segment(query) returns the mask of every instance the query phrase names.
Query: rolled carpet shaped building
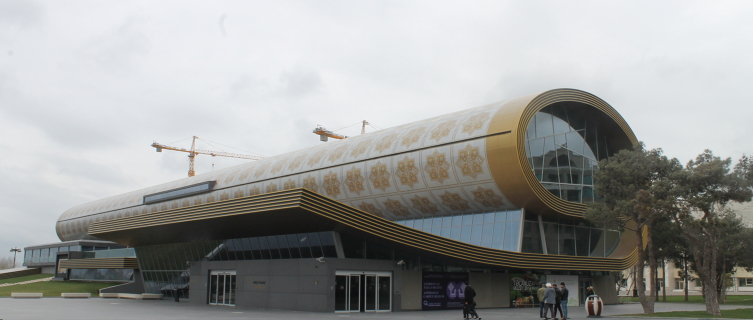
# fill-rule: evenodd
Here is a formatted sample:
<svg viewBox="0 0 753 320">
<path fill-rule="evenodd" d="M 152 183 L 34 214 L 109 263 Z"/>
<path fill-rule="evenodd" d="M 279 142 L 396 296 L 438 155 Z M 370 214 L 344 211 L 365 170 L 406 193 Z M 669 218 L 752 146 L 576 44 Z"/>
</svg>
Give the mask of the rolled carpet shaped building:
<svg viewBox="0 0 753 320">
<path fill-rule="evenodd" d="M 428 302 L 419 280 L 433 274 L 460 272 L 471 278 L 488 279 L 489 290 L 508 293 L 489 300 L 489 306 L 521 306 L 534 303 L 509 292 L 532 285 L 525 274 L 543 277 L 595 281 L 605 272 L 625 269 L 636 262 L 635 238 L 629 233 L 592 226 L 583 219 L 586 204 L 595 200 L 593 175 L 600 161 L 638 141 L 624 119 L 608 104 L 592 94 L 572 89 L 556 89 L 373 132 L 84 204 L 69 209 L 58 220 L 56 228 L 60 240 L 109 240 L 135 248 L 146 292 L 180 294 L 195 303 L 343 312 L 449 308 L 452 301 Z M 278 279 L 322 276 L 320 289 L 283 288 L 272 284 L 274 272 L 265 262 L 297 270 Z M 274 297 L 296 299 L 295 307 L 275 304 Z M 308 265 L 328 272 L 308 274 Z"/>
</svg>

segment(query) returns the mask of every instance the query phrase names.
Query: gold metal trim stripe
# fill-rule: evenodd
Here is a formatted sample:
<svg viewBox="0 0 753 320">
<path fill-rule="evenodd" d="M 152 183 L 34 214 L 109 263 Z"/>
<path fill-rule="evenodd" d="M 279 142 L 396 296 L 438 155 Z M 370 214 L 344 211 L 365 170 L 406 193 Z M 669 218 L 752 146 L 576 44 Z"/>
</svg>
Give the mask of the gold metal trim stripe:
<svg viewBox="0 0 753 320">
<path fill-rule="evenodd" d="M 602 112 L 616 123 L 632 144 L 638 141 L 625 120 L 616 110 L 603 100 L 589 93 L 573 89 L 555 89 L 536 95 L 516 99 L 509 102 L 509 106 L 503 107 L 493 120 L 488 132 L 495 132 L 513 127 L 513 134 L 503 137 L 492 137 L 487 140 L 487 150 L 490 150 L 487 159 L 492 170 L 492 174 L 497 184 L 510 201 L 517 206 L 543 214 L 559 214 L 572 217 L 582 218 L 586 208 L 584 204 L 567 201 L 555 196 L 542 185 L 533 173 L 526 155 L 526 145 L 525 141 L 527 126 L 536 113 L 550 105 L 561 102 L 574 102 L 589 105 Z"/>
<path fill-rule="evenodd" d="M 239 198 L 206 204 L 93 223 L 90 227 L 89 234 L 106 239 L 109 233 L 152 227 L 163 226 L 187 222 L 272 211 L 290 208 L 299 208 L 368 234 L 407 246 L 457 259 L 498 266 L 528 269 L 593 270 L 593 271 L 622 270 L 634 264 L 637 258 L 637 250 L 622 258 L 603 258 L 595 257 L 550 255 L 504 251 L 472 245 L 406 227 L 304 189 L 292 189 L 261 195 Z"/>
<path fill-rule="evenodd" d="M 119 258 L 105 258 L 83 259 L 60 260 L 59 266 L 60 268 L 75 269 L 139 269 L 137 258 L 127 257 L 123 257 Z"/>
</svg>

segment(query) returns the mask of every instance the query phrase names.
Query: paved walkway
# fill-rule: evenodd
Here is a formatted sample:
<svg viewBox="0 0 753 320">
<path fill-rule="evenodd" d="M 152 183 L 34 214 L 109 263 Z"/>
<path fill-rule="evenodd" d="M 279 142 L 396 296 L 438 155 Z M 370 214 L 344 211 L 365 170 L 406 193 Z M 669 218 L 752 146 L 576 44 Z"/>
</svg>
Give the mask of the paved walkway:
<svg viewBox="0 0 753 320">
<path fill-rule="evenodd" d="M 458 320 L 462 319 L 461 310 L 443 311 L 418 311 L 387 313 L 364 313 L 346 314 L 302 312 L 275 310 L 252 310 L 221 306 L 193 307 L 186 302 L 176 303 L 170 300 L 150 301 L 93 298 L 89 299 L 66 299 L 60 298 L 22 299 L 0 298 L 0 319 L 6 320 L 27 319 L 97 319 L 120 320 L 133 319 L 144 320 L 153 319 L 158 320 L 179 319 L 268 319 L 273 320 L 324 319 L 407 319 Z M 519 309 L 503 308 L 501 309 L 478 309 L 482 319 L 527 320 L 538 320 L 538 309 Z M 604 315 L 633 314 L 642 312 L 639 304 L 606 305 Z M 656 308 L 657 312 L 684 310 L 706 310 L 703 304 L 657 303 Z M 570 307 L 569 315 L 573 320 L 587 319 L 584 307 Z M 723 305 L 721 309 L 734 309 L 748 307 L 742 306 Z"/>
</svg>

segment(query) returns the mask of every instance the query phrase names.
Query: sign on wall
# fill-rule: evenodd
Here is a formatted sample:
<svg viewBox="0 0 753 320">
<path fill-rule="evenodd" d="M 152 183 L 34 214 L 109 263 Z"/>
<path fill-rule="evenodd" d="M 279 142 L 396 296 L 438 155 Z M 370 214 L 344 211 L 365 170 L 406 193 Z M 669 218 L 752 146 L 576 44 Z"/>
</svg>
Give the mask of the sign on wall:
<svg viewBox="0 0 753 320">
<path fill-rule="evenodd" d="M 518 273 L 510 275 L 511 285 L 511 307 L 540 307 L 537 292 L 541 285 L 547 283 L 555 283 L 559 285 L 564 282 L 569 291 L 569 295 L 568 306 L 578 306 L 580 299 L 578 296 L 578 276 L 574 275 L 555 275 L 533 274 L 525 274 Z"/>
<path fill-rule="evenodd" d="M 422 272 L 422 310 L 434 310 L 457 309 L 462 309 L 464 304 L 466 283 L 469 281 L 469 273 L 437 272 Z"/>
</svg>

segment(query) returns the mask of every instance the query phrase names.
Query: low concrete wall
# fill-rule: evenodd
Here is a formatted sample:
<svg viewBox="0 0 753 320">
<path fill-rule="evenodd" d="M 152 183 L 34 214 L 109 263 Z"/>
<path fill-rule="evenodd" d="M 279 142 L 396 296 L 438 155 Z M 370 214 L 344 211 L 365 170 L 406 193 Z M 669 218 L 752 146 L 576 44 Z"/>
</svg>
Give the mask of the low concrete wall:
<svg viewBox="0 0 753 320">
<path fill-rule="evenodd" d="M 593 276 L 593 283 L 594 291 L 602 300 L 604 304 L 618 304 L 619 302 L 615 281 L 613 276 Z"/>
<path fill-rule="evenodd" d="M 422 310 L 422 271 L 406 270 L 401 271 L 403 280 L 402 283 L 402 310 Z"/>
<path fill-rule="evenodd" d="M 477 304 L 477 308 L 493 308 L 510 307 L 510 283 L 509 274 L 497 273 L 469 273 L 469 281 L 471 285 L 477 293 L 475 300 Z"/>
<path fill-rule="evenodd" d="M 110 287 L 104 288 L 99 290 L 99 293 L 121 293 L 140 294 L 144 292 L 144 288 L 142 276 L 139 270 L 135 270 L 133 277 L 134 281 Z"/>
<path fill-rule="evenodd" d="M 335 274 L 336 270 L 361 271 L 392 271 L 393 291 L 393 310 L 402 310 L 402 273 L 399 266 L 393 261 L 379 260 L 325 258 L 323 263 L 313 259 L 258 260 L 236 261 L 205 261 L 194 264 L 191 268 L 190 303 L 197 306 L 208 305 L 208 283 L 211 270 L 236 270 L 236 296 L 235 305 L 239 308 L 254 308 L 325 312 L 335 312 Z"/>
<path fill-rule="evenodd" d="M 15 270 L 8 270 L 0 273 L 0 280 L 19 277 L 33 275 L 42 273 L 40 268 L 18 268 Z"/>
</svg>

